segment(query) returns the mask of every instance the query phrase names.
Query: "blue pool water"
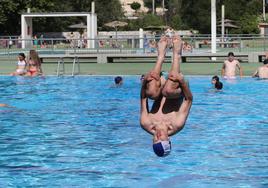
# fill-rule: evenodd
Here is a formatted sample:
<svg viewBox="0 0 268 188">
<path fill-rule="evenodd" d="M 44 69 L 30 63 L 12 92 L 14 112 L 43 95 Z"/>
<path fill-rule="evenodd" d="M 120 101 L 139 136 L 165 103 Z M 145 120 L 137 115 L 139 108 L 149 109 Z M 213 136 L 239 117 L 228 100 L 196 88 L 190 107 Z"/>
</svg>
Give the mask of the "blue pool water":
<svg viewBox="0 0 268 188">
<path fill-rule="evenodd" d="M 0 108 L 0 187 L 149 187 L 181 187 L 185 188 L 202 187 L 268 187 L 268 81 L 259 81 L 248 78 L 231 82 L 224 81 L 224 91 L 215 93 L 210 88 L 210 77 L 188 77 L 194 97 L 192 109 L 185 127 L 181 132 L 172 137 L 172 152 L 168 157 L 158 158 L 151 150 L 152 139 L 150 135 L 142 130 L 139 125 L 139 95 L 140 85 L 139 78 L 134 76 L 124 77 L 124 83 L 122 87 L 113 87 L 113 77 L 73 77 L 22 78 L 0 77 L 0 103 L 7 103 L 11 108 Z"/>
</svg>

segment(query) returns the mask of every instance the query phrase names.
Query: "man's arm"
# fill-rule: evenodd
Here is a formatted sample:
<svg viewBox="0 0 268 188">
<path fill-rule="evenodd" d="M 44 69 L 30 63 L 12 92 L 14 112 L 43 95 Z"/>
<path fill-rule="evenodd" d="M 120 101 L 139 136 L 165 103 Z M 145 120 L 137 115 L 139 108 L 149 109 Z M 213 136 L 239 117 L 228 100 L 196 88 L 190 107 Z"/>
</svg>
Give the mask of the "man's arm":
<svg viewBox="0 0 268 188">
<path fill-rule="evenodd" d="M 256 70 L 253 74 L 252 77 L 255 78 L 253 77 L 258 77 L 258 72 L 260 71 Z"/>
<path fill-rule="evenodd" d="M 147 99 L 145 91 L 146 89 L 147 80 L 146 77 L 143 81 L 140 94 L 140 121 L 141 125 L 144 125 L 144 123 L 147 119 L 149 111 L 148 102 L 148 97 Z"/>
<path fill-rule="evenodd" d="M 224 77 L 225 75 L 225 63 L 224 61 L 221 71 L 221 76 Z"/>
<path fill-rule="evenodd" d="M 241 66 L 238 60 L 236 67 L 237 66 L 238 67 L 241 79 L 243 76 L 243 71 Z"/>
<path fill-rule="evenodd" d="M 183 128 L 189 114 L 193 99 L 193 97 L 188 85 L 188 83 L 186 83 L 182 76 L 179 80 L 180 86 L 184 95 L 184 98 L 179 110 L 177 113 L 176 118 L 176 127 L 175 125 L 176 130 L 171 133 L 170 135 L 174 134 L 179 131 Z M 182 75 L 181 73 L 180 75 Z"/>
</svg>

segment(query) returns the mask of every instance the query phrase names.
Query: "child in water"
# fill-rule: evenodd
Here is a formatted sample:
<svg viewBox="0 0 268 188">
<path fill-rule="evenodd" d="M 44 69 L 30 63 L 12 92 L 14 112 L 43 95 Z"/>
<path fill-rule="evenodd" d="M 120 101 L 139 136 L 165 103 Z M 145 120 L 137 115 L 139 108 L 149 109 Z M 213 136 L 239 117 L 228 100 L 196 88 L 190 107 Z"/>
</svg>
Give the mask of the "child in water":
<svg viewBox="0 0 268 188">
<path fill-rule="evenodd" d="M 123 78 L 120 76 L 116 76 L 114 79 L 115 84 L 118 86 L 123 84 Z"/>
<path fill-rule="evenodd" d="M 222 90 L 223 86 L 222 82 L 219 81 L 219 77 L 217 76 L 213 76 L 211 82 L 214 86 L 215 89 L 218 90 Z"/>
</svg>

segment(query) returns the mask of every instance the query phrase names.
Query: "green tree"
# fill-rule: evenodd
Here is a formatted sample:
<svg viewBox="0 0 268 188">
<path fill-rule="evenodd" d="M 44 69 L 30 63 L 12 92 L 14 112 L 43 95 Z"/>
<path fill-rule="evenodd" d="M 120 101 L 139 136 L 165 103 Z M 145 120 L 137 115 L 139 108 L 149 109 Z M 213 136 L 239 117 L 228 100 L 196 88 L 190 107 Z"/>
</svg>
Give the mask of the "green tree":
<svg viewBox="0 0 268 188">
<path fill-rule="evenodd" d="M 154 8 L 152 6 L 153 2 L 152 4 L 153 0 L 144 0 L 144 5 L 151 10 L 149 11 L 152 12 L 152 8 Z M 162 0 L 154 0 L 155 2 L 155 7 L 160 7 L 161 5 Z"/>
<path fill-rule="evenodd" d="M 130 20 L 129 23 L 128 27 L 126 27 L 130 30 L 138 30 L 140 28 L 144 28 L 150 26 L 160 26 L 164 25 L 164 21 L 163 21 L 162 17 L 156 16 L 158 15 L 147 14 L 143 16 L 138 19 L 134 20 Z"/>
<path fill-rule="evenodd" d="M 137 2 L 134 2 L 130 5 L 131 9 L 135 10 L 135 12 L 140 9 L 141 5 L 141 4 Z"/>
<path fill-rule="evenodd" d="M 20 35 L 20 18 L 22 13 L 26 12 L 27 8 L 31 8 L 31 12 L 91 12 L 91 2 L 94 0 L 71 0 L 73 1 L 54 0 L 1 0 L 0 7 L 0 33 L 7 35 Z M 96 10 L 98 17 L 98 26 L 101 26 L 105 23 L 117 19 L 122 19 L 123 15 L 122 9 L 119 0 L 95 0 Z M 33 18 L 34 26 L 34 32 L 59 31 L 66 29 L 68 25 L 72 24 L 75 22 L 85 21 L 84 18 Z"/>
<path fill-rule="evenodd" d="M 183 28 L 182 19 L 182 0 L 168 0 L 166 4 L 166 8 L 168 9 L 165 16 L 166 16 L 167 24 L 171 26 L 172 28 L 177 29 L 181 29 Z"/>
<path fill-rule="evenodd" d="M 171 24 L 169 24 L 173 29 L 180 30 L 178 29 L 183 29 L 183 26 L 181 18 L 178 14 L 176 15 L 174 15 L 169 23 Z"/>
<path fill-rule="evenodd" d="M 144 16 L 142 20 L 143 24 L 143 27 L 150 26 L 159 26 L 164 25 L 164 22 L 162 18 L 156 15 L 148 14 Z"/>
<path fill-rule="evenodd" d="M 255 34 L 259 33 L 258 24 L 258 17 L 256 16 L 251 15 L 247 14 L 244 15 L 244 16 L 240 18 L 240 33 L 247 34 Z"/>
</svg>

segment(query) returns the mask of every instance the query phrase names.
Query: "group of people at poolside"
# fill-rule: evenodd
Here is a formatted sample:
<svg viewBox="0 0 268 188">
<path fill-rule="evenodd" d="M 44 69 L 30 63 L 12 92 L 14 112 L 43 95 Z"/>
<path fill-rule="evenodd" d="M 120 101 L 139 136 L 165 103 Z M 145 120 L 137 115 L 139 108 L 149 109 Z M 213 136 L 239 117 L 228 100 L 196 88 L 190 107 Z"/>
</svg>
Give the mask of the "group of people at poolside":
<svg viewBox="0 0 268 188">
<path fill-rule="evenodd" d="M 27 59 L 24 53 L 19 53 L 18 58 L 16 70 L 9 75 L 16 76 L 35 76 L 42 75 L 43 73 L 41 66 L 41 61 L 39 57 L 37 52 L 35 50 L 31 50 L 30 49 L 28 58 Z"/>
</svg>

